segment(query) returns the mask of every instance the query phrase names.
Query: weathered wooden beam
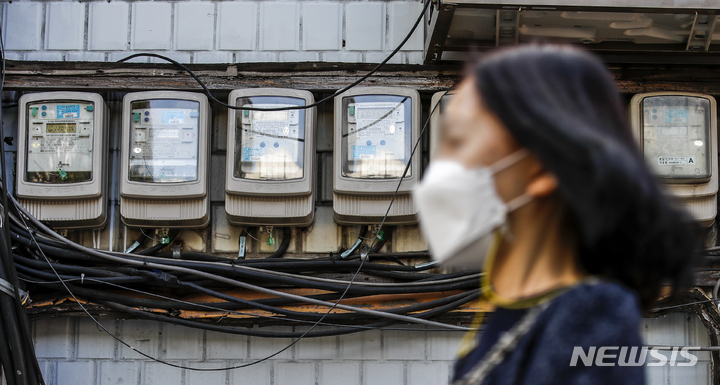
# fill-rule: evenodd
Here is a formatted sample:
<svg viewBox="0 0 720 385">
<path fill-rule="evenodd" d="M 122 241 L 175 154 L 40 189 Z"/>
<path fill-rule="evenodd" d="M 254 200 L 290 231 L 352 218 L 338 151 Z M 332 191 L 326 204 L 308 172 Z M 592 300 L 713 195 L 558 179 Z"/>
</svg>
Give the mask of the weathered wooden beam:
<svg viewBox="0 0 720 385">
<path fill-rule="evenodd" d="M 171 64 L 126 63 L 38 62 L 8 61 L 5 90 L 37 90 L 130 91 L 164 89 L 183 90 L 199 90 L 200 86 L 187 73 Z M 188 65 L 206 84 L 212 91 L 228 91 L 239 88 L 271 87 L 301 89 L 319 92 L 335 91 L 355 81 L 375 66 L 370 64 L 334 63 L 252 63 L 225 65 Z M 720 72 L 716 66 L 666 65 L 623 65 L 611 64 L 608 68 L 614 75 L 621 92 L 630 93 L 661 91 L 689 91 L 720 95 Z M 372 85 L 408 87 L 427 92 L 444 90 L 451 86 L 464 72 L 461 65 L 430 66 L 426 65 L 395 65 L 386 65 L 361 85 Z"/>
<path fill-rule="evenodd" d="M 200 89 L 196 81 L 181 69 L 168 64 L 106 63 L 42 63 L 17 61 L 6 64 L 5 90 L 77 90 L 124 91 L 162 89 L 175 89 L 179 90 Z M 303 89 L 313 91 L 334 91 L 354 82 L 374 67 L 366 64 L 339 64 L 319 63 L 317 64 L 291 65 L 265 64 L 261 65 L 200 65 L 190 66 L 210 89 L 220 91 L 240 88 L 273 87 Z M 425 91 L 443 90 L 452 85 L 459 75 L 457 68 L 441 68 L 429 69 L 421 66 L 389 65 L 366 81 L 362 85 L 381 85 L 409 87 Z"/>
<path fill-rule="evenodd" d="M 720 278 L 720 271 L 710 270 L 701 270 L 696 272 L 695 281 L 696 286 L 705 287 L 711 287 L 715 285 Z"/>
<path fill-rule="evenodd" d="M 270 325 L 305 325 L 295 320 L 258 309 L 244 309 L 236 311 L 194 310 L 161 309 L 143 308 L 141 310 L 156 314 L 201 322 L 214 323 L 222 321 L 223 325 L 251 326 L 255 324 Z M 428 302 L 463 292 L 461 291 L 394 295 L 381 295 L 343 299 L 343 304 L 383 311 Z M 33 320 L 50 317 L 67 316 L 86 316 L 76 301 L 66 294 L 59 293 L 55 295 L 44 295 L 36 298 L 26 310 L 29 318 Z M 463 305 L 433 319 L 453 323 L 470 323 L 477 312 L 491 312 L 494 306 L 482 298 Z M 102 318 L 134 318 L 127 314 L 118 312 L 106 306 L 79 298 L 80 303 L 92 314 Z M 326 307 L 304 304 L 295 304 L 281 307 L 286 310 L 313 315 L 321 315 L 329 311 Z M 226 293 L 248 300 L 269 297 L 259 293 L 243 291 L 235 291 Z M 222 302 L 216 298 L 197 295 L 184 299 L 196 303 L 205 303 Z M 367 324 L 367 316 L 358 315 L 345 321 L 348 325 Z M 321 291 L 309 289 L 293 289 L 292 293 L 316 294 Z M 334 309 L 333 314 L 349 313 L 344 310 Z M 267 316 L 274 316 L 270 320 Z"/>
</svg>

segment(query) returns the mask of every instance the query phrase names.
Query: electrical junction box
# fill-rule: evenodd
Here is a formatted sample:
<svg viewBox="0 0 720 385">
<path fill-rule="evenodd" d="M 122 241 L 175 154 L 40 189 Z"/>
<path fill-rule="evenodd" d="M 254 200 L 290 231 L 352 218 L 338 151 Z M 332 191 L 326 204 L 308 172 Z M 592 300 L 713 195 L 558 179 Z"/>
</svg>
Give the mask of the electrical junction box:
<svg viewBox="0 0 720 385">
<path fill-rule="evenodd" d="M 122 135 L 122 176 L 120 187 L 121 219 L 128 226 L 166 228 L 202 228 L 209 223 L 208 175 L 209 171 L 209 128 L 211 115 L 207 97 L 199 93 L 172 91 L 150 91 L 126 94 L 123 100 Z"/>
<path fill-rule="evenodd" d="M 314 215 L 315 147 L 314 142 L 315 108 L 273 111 L 228 110 L 228 142 L 226 176 L 226 194 L 225 207 L 228 220 L 232 224 L 253 226 L 262 225 L 307 226 L 312 223 Z M 315 102 L 311 92 L 297 90 L 268 88 L 235 90 L 230 93 L 228 104 L 235 106 L 266 109 L 309 105 Z"/>
<path fill-rule="evenodd" d="M 337 223 L 345 225 L 379 223 L 385 214 L 419 136 L 420 104 L 419 92 L 411 89 L 388 87 L 356 87 L 335 98 L 334 114 L 335 120 L 333 201 L 334 217 Z M 411 165 L 399 188 L 398 194 L 387 217 L 386 225 L 417 224 L 416 210 L 410 194 L 420 176 L 420 148 L 413 157 Z"/>
<path fill-rule="evenodd" d="M 105 193 L 107 186 L 105 167 L 107 156 L 108 109 L 102 97 L 95 93 L 67 92 L 46 92 L 23 95 L 19 100 L 17 178 L 17 196 L 21 204 L 36 218 L 50 224 L 57 229 L 102 228 L 106 224 L 107 198 Z"/>
<path fill-rule="evenodd" d="M 704 227 L 712 225 L 717 213 L 718 169 L 717 107 L 715 99 L 708 95 L 678 92 L 656 92 L 635 95 L 631 100 L 630 113 L 633 132 L 640 144 L 648 165 L 653 172 L 666 186 L 668 191 L 678 198 Z"/>
<path fill-rule="evenodd" d="M 432 114 L 430 119 L 430 132 L 429 151 L 431 160 L 435 158 L 438 150 L 441 138 L 442 122 L 442 116 L 452 95 L 452 92 L 445 91 L 441 91 L 434 94 L 431 99 L 430 112 Z"/>
</svg>

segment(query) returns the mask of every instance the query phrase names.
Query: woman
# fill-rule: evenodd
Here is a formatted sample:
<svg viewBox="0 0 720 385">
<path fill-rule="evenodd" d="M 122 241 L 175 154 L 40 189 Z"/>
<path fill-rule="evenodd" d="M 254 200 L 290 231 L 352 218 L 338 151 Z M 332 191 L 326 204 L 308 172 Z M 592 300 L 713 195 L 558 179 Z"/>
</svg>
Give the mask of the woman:
<svg viewBox="0 0 720 385">
<path fill-rule="evenodd" d="M 699 237 L 688 213 L 673 206 L 649 171 L 629 129 L 622 102 L 611 76 L 599 60 L 590 54 L 568 46 L 529 45 L 493 53 L 474 67 L 447 104 L 438 159 L 433 160 L 415 194 L 421 226 L 435 257 L 449 264 L 473 267 L 484 266 L 483 291 L 496 308 L 480 335 L 469 334 L 456 365 L 452 384 L 644 384 L 644 366 L 617 365 L 641 361 L 647 352 L 636 347 L 644 344 L 639 333 L 642 307 L 647 308 L 661 295 L 661 284 L 676 288 L 691 283 Z M 587 355 L 609 346 L 602 357 L 587 360 Z"/>
</svg>

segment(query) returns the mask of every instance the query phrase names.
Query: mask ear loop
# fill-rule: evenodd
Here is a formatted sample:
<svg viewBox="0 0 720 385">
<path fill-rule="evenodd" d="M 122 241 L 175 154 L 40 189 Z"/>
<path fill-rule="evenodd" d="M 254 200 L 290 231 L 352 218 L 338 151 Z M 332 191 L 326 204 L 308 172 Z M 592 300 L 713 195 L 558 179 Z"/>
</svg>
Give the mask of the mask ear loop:
<svg viewBox="0 0 720 385">
<path fill-rule="evenodd" d="M 534 199 L 533 197 L 525 193 L 523 193 L 523 194 L 513 199 L 506 203 L 507 211 L 507 213 L 511 212 L 523 206 L 528 203 Z"/>
<path fill-rule="evenodd" d="M 488 166 L 491 172 L 491 174 L 495 174 L 513 165 L 529 155 L 530 153 L 527 149 L 523 148 L 503 158 Z"/>
</svg>

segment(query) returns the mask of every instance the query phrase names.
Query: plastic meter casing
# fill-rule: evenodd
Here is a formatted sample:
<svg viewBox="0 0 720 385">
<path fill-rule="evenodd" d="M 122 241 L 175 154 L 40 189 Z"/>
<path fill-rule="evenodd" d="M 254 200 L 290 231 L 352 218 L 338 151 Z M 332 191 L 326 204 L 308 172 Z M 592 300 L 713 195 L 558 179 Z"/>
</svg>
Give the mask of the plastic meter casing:
<svg viewBox="0 0 720 385">
<path fill-rule="evenodd" d="M 656 92 L 635 95 L 631 100 L 630 113 L 633 132 L 641 147 L 648 165 L 655 175 L 659 177 L 673 195 L 680 198 L 681 204 L 687 207 L 701 225 L 711 226 L 717 214 L 718 175 L 717 114 L 716 101 L 712 96 L 694 93 L 670 92 Z"/>
<path fill-rule="evenodd" d="M 88 228 L 100 228 L 106 224 L 107 198 L 105 194 L 107 183 L 105 168 L 107 157 L 107 133 L 108 110 L 102 97 L 95 93 L 65 92 L 23 94 L 19 101 L 17 179 L 17 195 L 21 204 L 35 217 L 59 229 Z"/>
<path fill-rule="evenodd" d="M 442 116 L 452 95 L 452 92 L 444 91 L 433 93 L 429 112 L 431 113 L 429 151 L 431 160 L 435 158 L 440 144 L 442 127 Z"/>
<path fill-rule="evenodd" d="M 357 87 L 336 97 L 334 109 L 335 124 L 334 139 L 334 193 L 333 204 L 335 221 L 341 224 L 363 224 L 379 222 L 383 217 L 410 157 L 419 133 L 420 107 L 419 93 L 412 89 L 388 87 Z M 400 187 L 387 219 L 386 224 L 412 224 L 417 222 L 416 211 L 410 193 L 420 176 L 420 151 L 416 151 L 410 168 Z"/>
<path fill-rule="evenodd" d="M 208 129 L 211 115 L 207 97 L 198 93 L 174 91 L 151 91 L 125 94 L 123 106 L 121 205 L 121 216 L 124 223 L 129 226 L 172 228 L 198 228 L 206 226 L 209 222 L 208 176 L 209 168 L 208 156 L 209 152 Z"/>
<path fill-rule="evenodd" d="M 314 215 L 314 167 L 315 149 L 314 142 L 315 108 L 277 111 L 228 110 L 228 142 L 226 176 L 226 196 L 225 205 L 228 222 L 239 225 L 262 225 L 307 226 L 312 223 Z M 315 102 L 311 92 L 286 89 L 245 89 L 231 91 L 228 103 L 232 106 L 258 108 L 272 108 L 309 105 Z"/>
</svg>

